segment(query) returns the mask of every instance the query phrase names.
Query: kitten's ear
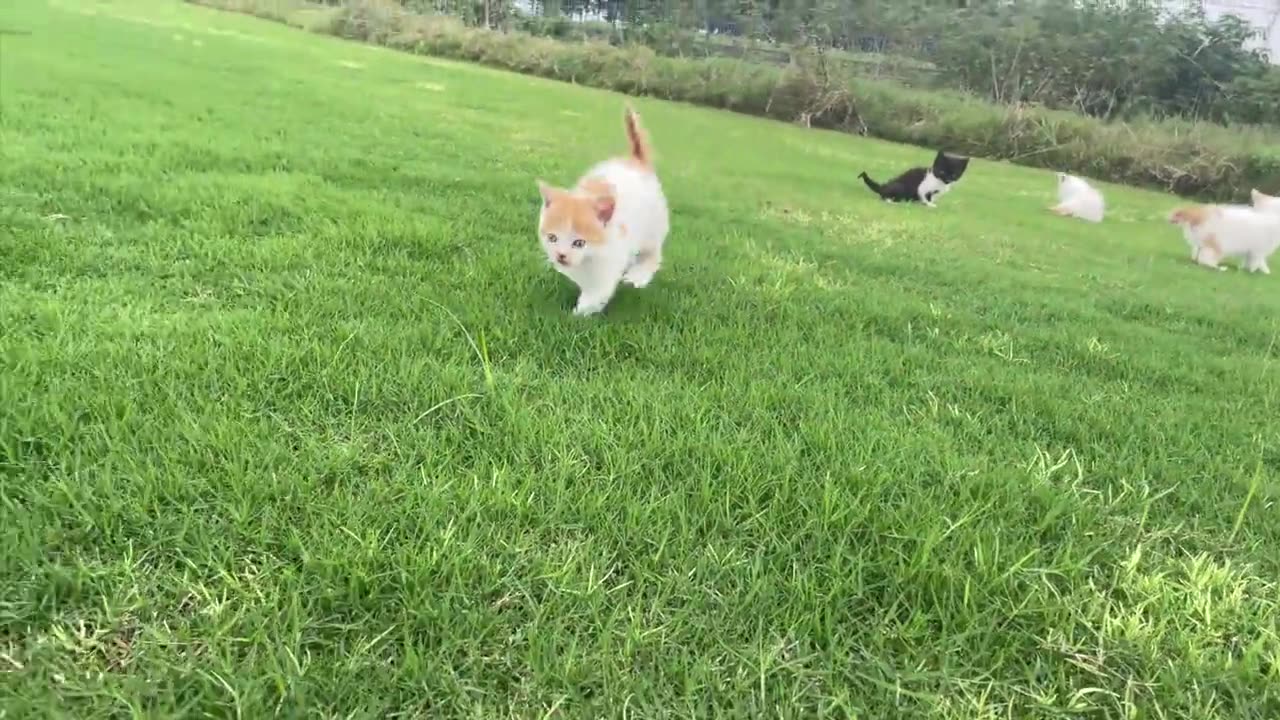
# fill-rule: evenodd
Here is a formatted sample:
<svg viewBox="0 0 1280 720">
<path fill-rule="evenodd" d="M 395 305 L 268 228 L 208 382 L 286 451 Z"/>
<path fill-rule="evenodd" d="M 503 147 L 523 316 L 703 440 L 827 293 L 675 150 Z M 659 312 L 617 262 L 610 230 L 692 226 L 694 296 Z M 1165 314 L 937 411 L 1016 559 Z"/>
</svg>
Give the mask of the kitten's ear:
<svg viewBox="0 0 1280 720">
<path fill-rule="evenodd" d="M 544 207 L 551 204 L 550 203 L 556 198 L 563 194 L 560 190 L 550 185 L 539 179 L 537 185 L 543 201 Z"/>
<path fill-rule="evenodd" d="M 616 209 L 616 200 L 612 194 L 603 194 L 594 199 L 593 203 L 597 218 L 603 224 L 607 224 L 611 221 Z"/>
<path fill-rule="evenodd" d="M 1172 224 L 1187 225 L 1193 227 L 1200 225 L 1205 218 L 1206 213 L 1199 206 L 1184 206 L 1173 209 L 1168 217 L 1168 221 Z"/>
<path fill-rule="evenodd" d="M 582 188 L 590 199 L 597 219 L 603 224 L 608 224 L 613 217 L 616 207 L 616 191 L 614 186 L 606 180 L 594 178 L 583 183 Z"/>
</svg>

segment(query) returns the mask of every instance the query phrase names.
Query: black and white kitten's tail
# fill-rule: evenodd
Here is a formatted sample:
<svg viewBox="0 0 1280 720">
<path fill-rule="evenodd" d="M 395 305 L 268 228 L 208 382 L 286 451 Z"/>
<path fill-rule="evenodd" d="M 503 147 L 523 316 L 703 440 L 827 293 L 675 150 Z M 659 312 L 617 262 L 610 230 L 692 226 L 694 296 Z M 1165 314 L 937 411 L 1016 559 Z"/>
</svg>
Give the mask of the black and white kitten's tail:
<svg viewBox="0 0 1280 720">
<path fill-rule="evenodd" d="M 859 176 L 870 189 L 878 195 L 883 196 L 883 186 L 872 179 L 864 172 L 861 172 Z"/>
</svg>

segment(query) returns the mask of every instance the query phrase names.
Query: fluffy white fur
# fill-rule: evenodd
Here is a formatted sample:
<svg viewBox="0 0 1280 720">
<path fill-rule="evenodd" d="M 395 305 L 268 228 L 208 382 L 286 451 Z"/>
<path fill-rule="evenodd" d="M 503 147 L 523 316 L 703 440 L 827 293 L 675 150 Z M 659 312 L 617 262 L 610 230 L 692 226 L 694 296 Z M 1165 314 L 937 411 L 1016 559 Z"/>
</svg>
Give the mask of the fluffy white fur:
<svg viewBox="0 0 1280 720">
<path fill-rule="evenodd" d="M 640 289 L 648 285 L 660 267 L 662 248 L 669 230 L 669 209 L 660 181 L 652 169 L 642 168 L 625 160 L 614 159 L 600 163 L 587 173 L 588 177 L 599 178 L 613 187 L 617 200 L 614 215 L 605 226 L 606 240 L 601 248 L 587 248 L 579 264 L 568 267 L 556 266 L 567 276 L 574 280 L 583 291 L 587 302 L 579 301 L 579 310 L 584 314 L 590 314 L 604 308 L 620 281 Z"/>
<path fill-rule="evenodd" d="M 620 281 L 640 289 L 647 286 L 660 267 L 664 242 L 669 231 L 669 210 L 662 187 L 651 162 L 651 153 L 636 116 L 628 109 L 626 127 L 631 146 L 630 156 L 607 160 L 591 168 L 572 190 L 561 190 L 539 183 L 544 201 L 539 219 L 540 239 L 548 259 L 554 268 L 578 285 L 581 292 L 573 313 L 590 316 L 603 310 L 612 298 Z"/>
<path fill-rule="evenodd" d="M 1280 197 L 1271 196 L 1261 192 L 1256 189 L 1252 189 L 1251 196 L 1252 206 L 1256 209 L 1275 214 L 1280 214 Z"/>
<path fill-rule="evenodd" d="M 1097 223 L 1102 221 L 1105 213 L 1105 204 L 1102 194 L 1083 179 L 1066 173 L 1057 173 L 1059 203 L 1052 209 L 1057 214 Z"/>
<path fill-rule="evenodd" d="M 927 206 L 933 208 L 937 208 L 934 199 L 942 196 L 952 188 L 953 184 L 948 184 L 936 176 L 932 170 L 929 170 L 924 179 L 918 187 L 917 193 L 921 201 Z"/>
<path fill-rule="evenodd" d="M 1280 214 L 1241 205 L 1212 205 L 1177 209 L 1171 214 L 1170 221 L 1182 227 L 1185 238 L 1191 248 L 1192 258 L 1202 266 L 1226 270 L 1219 263 L 1226 258 L 1239 258 L 1243 270 L 1269 274 L 1268 258 L 1280 245 Z"/>
</svg>

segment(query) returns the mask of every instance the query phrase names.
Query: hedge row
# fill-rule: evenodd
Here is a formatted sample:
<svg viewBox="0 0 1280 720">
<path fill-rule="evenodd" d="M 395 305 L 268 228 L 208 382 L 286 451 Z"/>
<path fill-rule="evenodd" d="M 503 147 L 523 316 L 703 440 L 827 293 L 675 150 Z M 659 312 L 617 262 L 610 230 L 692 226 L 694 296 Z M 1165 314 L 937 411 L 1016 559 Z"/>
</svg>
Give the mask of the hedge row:
<svg viewBox="0 0 1280 720">
<path fill-rule="evenodd" d="M 388 0 L 345 0 L 338 6 L 315 5 L 294 0 L 190 0 L 202 4 L 256 15 L 315 31 L 420 54 L 469 61 L 509 70 L 636 95 L 698 104 L 813 126 L 844 130 L 889 140 L 1068 172 L 1102 180 L 1145 186 L 1206 199 L 1246 201 L 1251 187 L 1280 193 L 1280 136 L 1258 128 L 1234 128 L 1187 122 L 1108 123 L 1076 114 L 1030 106 L 999 106 L 957 93 L 915 89 L 849 75 L 847 70 L 814 54 L 793 54 L 793 63 L 782 67 L 725 58 L 665 58 L 644 47 L 615 47 L 599 42 L 568 43 L 548 38 L 470 28 L 452 18 L 411 13 Z"/>
</svg>

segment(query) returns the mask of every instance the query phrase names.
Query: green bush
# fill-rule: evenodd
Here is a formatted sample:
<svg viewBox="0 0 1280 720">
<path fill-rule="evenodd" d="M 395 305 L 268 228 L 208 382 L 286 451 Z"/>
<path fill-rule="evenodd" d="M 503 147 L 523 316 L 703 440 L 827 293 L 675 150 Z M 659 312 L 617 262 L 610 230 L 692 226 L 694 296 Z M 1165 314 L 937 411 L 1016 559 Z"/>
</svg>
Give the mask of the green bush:
<svg viewBox="0 0 1280 720">
<path fill-rule="evenodd" d="M 331 17 L 328 32 L 343 37 L 378 44 L 387 44 L 390 39 L 403 33 L 407 19 L 415 16 L 405 12 L 400 5 L 390 0 L 348 0 Z"/>
<path fill-rule="evenodd" d="M 1222 90 L 1226 98 L 1224 103 L 1223 114 L 1226 119 L 1246 122 L 1260 118 L 1270 118 L 1280 122 L 1280 68 L 1274 68 L 1261 75 L 1238 77 Z"/>
<path fill-rule="evenodd" d="M 617 30 L 608 23 L 600 21 L 574 22 L 563 16 L 522 16 L 515 22 L 515 29 L 532 35 L 566 41 L 586 41 L 590 40 L 620 44 L 621 38 Z"/>
<path fill-rule="evenodd" d="M 1054 1 L 986 4 L 937 12 L 919 23 L 921 32 L 940 38 L 935 60 L 943 82 L 1001 103 L 1032 102 L 1106 119 L 1127 118 L 1141 114 L 1256 123 L 1280 123 L 1280 113 L 1275 112 L 1276 93 L 1268 93 L 1267 83 L 1280 83 L 1280 72 L 1271 67 L 1262 53 L 1247 46 L 1254 28 L 1231 14 L 1211 21 L 1198 9 L 1171 14 L 1155 4 L 1090 1 L 1074 3 Z"/>
<path fill-rule="evenodd" d="M 822 53 L 796 52 L 786 67 L 725 58 L 681 58 L 661 56 L 641 46 L 616 47 L 597 41 L 567 43 L 524 33 L 501 33 L 470 27 L 453 18 L 407 13 L 390 0 L 345 0 L 324 25 L 309 24 L 319 31 L 427 55 L 451 58 L 625 93 L 699 104 L 814 126 L 858 132 L 883 139 L 966 153 L 975 156 L 1076 173 L 1095 178 L 1158 188 L 1184 195 L 1239 200 L 1253 187 L 1276 190 L 1280 185 L 1280 138 L 1261 129 L 1226 128 L 1203 123 L 1142 121 L 1114 123 L 1032 105 L 995 105 L 958 92 L 919 90 L 853 76 Z M 191 0 L 212 6 L 259 14 L 251 4 L 257 2 L 276 8 L 267 16 L 304 26 L 293 16 L 278 11 L 279 0 Z M 297 5 L 298 13 L 311 6 Z"/>
</svg>

